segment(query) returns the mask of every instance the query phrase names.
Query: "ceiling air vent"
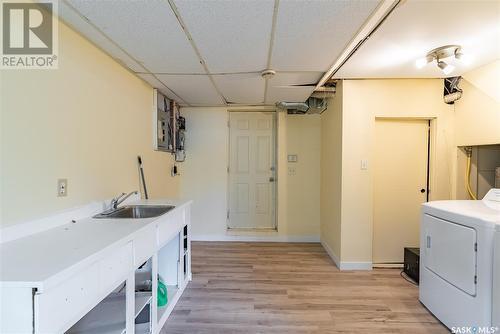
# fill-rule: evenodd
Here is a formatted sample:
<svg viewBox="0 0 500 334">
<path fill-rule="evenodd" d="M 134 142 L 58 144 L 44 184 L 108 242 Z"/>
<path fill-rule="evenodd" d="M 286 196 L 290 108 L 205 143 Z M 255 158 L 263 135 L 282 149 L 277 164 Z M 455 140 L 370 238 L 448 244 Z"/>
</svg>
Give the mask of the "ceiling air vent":
<svg viewBox="0 0 500 334">
<path fill-rule="evenodd" d="M 327 109 L 327 100 L 313 97 L 309 97 L 304 103 L 292 102 L 284 102 L 284 101 L 276 103 L 276 107 L 286 110 L 288 114 L 320 114 Z"/>
</svg>

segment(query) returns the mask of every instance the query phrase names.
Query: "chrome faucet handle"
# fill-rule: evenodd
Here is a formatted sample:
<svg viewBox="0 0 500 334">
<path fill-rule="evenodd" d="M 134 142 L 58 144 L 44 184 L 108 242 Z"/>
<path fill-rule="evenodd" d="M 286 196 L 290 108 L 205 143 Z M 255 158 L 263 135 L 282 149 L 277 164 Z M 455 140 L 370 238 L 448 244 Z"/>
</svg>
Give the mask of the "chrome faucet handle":
<svg viewBox="0 0 500 334">
<path fill-rule="evenodd" d="M 117 206 L 119 201 L 122 197 L 126 195 L 125 193 L 121 193 L 120 195 L 112 199 L 110 204 L 112 209 L 116 209 L 116 205 Z"/>
<path fill-rule="evenodd" d="M 133 191 L 129 193 L 124 196 L 125 197 L 121 196 L 120 199 L 116 202 L 115 206 L 115 210 L 117 206 L 122 203 L 131 196 L 135 194 L 138 194 L 138 191 Z"/>
</svg>

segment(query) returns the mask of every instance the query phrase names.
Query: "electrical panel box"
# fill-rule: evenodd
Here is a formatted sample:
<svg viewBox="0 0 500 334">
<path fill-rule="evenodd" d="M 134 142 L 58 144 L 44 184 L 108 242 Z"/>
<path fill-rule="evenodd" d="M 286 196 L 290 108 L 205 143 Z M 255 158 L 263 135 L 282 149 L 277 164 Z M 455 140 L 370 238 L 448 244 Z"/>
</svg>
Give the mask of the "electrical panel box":
<svg viewBox="0 0 500 334">
<path fill-rule="evenodd" d="M 154 93 L 153 120 L 154 121 L 153 128 L 154 137 L 153 140 L 155 150 L 167 152 L 175 154 L 176 161 L 184 161 L 185 156 L 184 149 L 186 124 L 185 123 L 185 118 L 180 115 L 178 104 L 173 100 L 169 99 L 156 89 L 155 88 Z"/>
</svg>

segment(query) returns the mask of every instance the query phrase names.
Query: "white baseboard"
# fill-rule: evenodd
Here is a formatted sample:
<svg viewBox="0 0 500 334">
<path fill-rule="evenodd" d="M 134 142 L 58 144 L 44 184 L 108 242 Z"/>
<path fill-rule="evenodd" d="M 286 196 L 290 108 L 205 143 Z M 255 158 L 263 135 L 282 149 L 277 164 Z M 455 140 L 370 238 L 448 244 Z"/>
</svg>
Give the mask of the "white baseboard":
<svg viewBox="0 0 500 334">
<path fill-rule="evenodd" d="M 341 262 L 340 269 L 341 270 L 371 270 L 373 269 L 372 262 Z"/>
<path fill-rule="evenodd" d="M 326 242 L 322 241 L 321 240 L 321 244 L 334 263 L 337 267 L 338 268 L 340 269 L 340 260 L 339 258 L 333 251 Z"/>
<path fill-rule="evenodd" d="M 404 266 L 404 264 L 372 264 L 373 268 L 377 268 L 392 269 L 390 268 L 402 269 Z"/>
<path fill-rule="evenodd" d="M 335 254 L 331 248 L 323 241 L 321 241 L 321 244 L 327 253 L 335 264 L 339 270 L 372 270 L 372 262 L 348 262 L 340 261 L 339 257 Z"/>
<path fill-rule="evenodd" d="M 222 241 L 245 242 L 279 242 L 314 243 L 318 243 L 320 240 L 319 236 L 299 236 L 277 235 L 238 235 L 233 234 L 229 235 L 193 235 L 191 238 L 192 241 Z"/>
</svg>

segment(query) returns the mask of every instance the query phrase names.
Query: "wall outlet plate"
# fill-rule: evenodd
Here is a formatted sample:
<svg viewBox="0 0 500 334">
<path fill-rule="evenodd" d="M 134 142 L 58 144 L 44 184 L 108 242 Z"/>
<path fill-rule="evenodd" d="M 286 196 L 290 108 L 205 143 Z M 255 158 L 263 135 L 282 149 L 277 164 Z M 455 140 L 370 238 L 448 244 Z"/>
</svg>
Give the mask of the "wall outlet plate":
<svg viewBox="0 0 500 334">
<path fill-rule="evenodd" d="M 67 195 L 67 179 L 58 179 L 57 184 L 58 198 L 59 197 L 66 197 Z"/>
</svg>

